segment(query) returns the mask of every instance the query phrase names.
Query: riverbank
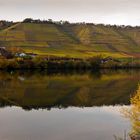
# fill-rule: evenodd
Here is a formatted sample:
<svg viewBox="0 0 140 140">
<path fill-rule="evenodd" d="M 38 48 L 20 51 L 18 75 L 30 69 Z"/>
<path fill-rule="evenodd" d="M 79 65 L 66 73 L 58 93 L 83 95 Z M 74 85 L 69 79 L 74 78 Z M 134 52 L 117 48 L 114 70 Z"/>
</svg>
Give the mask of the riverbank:
<svg viewBox="0 0 140 140">
<path fill-rule="evenodd" d="M 60 69 L 92 69 L 90 70 L 95 69 L 139 69 L 140 67 L 140 62 L 136 61 L 133 60 L 133 61 L 115 59 L 110 57 L 105 57 L 97 56 L 95 57 L 94 57 L 86 59 L 71 58 L 63 57 L 44 57 L 26 58 L 20 58 L 4 59 L 0 59 L 0 69 L 4 69 L 2 70 L 9 69 L 51 69 L 55 70 Z"/>
</svg>

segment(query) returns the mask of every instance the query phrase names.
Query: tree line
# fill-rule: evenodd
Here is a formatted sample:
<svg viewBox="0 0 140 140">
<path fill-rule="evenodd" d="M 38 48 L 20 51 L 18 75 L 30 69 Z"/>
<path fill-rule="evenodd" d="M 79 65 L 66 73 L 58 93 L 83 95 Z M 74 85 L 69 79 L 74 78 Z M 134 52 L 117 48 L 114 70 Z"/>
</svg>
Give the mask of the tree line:
<svg viewBox="0 0 140 140">
<path fill-rule="evenodd" d="M 44 24 L 48 24 L 46 23 L 51 24 L 66 25 L 91 25 L 102 26 L 103 28 L 103 26 L 111 28 L 115 28 L 128 29 L 135 29 L 133 28 L 137 29 L 140 28 L 140 26 L 136 26 L 124 25 L 118 25 L 104 24 L 99 24 L 91 23 L 81 22 L 71 23 L 68 21 L 64 21 L 62 20 L 58 21 L 54 21 L 51 19 L 45 20 L 35 19 L 29 18 L 24 19 L 22 22 L 25 23 L 29 23 Z"/>
<path fill-rule="evenodd" d="M 62 57 L 63 58 L 55 57 L 39 57 L 31 58 L 27 57 L 23 58 L 3 59 L 0 59 L 0 69 L 43 69 L 58 70 L 62 69 L 63 70 L 81 70 L 92 69 L 90 70 L 97 69 L 123 69 L 140 68 L 140 63 L 138 62 L 126 61 L 122 61 L 108 57 L 105 58 L 101 56 L 96 56 L 94 57 L 85 59 L 81 59 Z"/>
</svg>

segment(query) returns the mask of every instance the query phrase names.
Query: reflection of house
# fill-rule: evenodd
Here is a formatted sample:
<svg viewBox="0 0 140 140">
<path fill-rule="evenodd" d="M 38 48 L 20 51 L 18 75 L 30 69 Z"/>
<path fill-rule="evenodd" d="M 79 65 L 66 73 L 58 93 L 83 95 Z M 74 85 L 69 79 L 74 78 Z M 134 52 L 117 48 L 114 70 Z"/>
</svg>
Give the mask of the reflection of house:
<svg viewBox="0 0 140 140">
<path fill-rule="evenodd" d="M 8 59 L 11 58 L 13 58 L 13 56 L 11 52 L 5 49 L 7 48 L 4 47 L 0 47 L 0 56 L 2 56 Z"/>
</svg>

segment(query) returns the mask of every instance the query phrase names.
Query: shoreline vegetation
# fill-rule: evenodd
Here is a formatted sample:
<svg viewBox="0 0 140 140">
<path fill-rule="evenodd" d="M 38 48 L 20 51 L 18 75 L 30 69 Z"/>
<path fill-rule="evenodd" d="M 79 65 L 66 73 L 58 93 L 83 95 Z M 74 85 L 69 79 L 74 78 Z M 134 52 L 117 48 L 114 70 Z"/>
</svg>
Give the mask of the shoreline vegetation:
<svg viewBox="0 0 140 140">
<path fill-rule="evenodd" d="M 85 59 L 79 58 L 62 57 L 48 56 L 43 57 L 39 56 L 34 57 L 28 56 L 25 56 L 21 57 L 16 57 L 8 59 L 4 58 L 0 59 L 0 68 L 1 70 L 20 69 L 40 69 L 59 70 L 89 70 L 108 69 L 140 69 L 140 64 L 139 60 L 129 59 L 123 60 L 110 57 L 107 57 L 97 56 Z"/>
</svg>

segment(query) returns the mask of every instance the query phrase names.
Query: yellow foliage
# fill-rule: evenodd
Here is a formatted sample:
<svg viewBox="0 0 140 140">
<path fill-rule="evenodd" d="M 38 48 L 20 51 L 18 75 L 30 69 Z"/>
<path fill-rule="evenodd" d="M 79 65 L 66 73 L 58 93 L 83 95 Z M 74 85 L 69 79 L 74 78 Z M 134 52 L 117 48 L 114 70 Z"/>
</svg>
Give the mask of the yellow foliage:
<svg viewBox="0 0 140 140">
<path fill-rule="evenodd" d="M 131 98 L 132 109 L 130 110 L 132 111 L 131 114 L 131 119 L 133 123 L 133 133 L 139 134 L 140 136 L 140 86 L 139 86 L 137 91 L 134 97 Z"/>
<path fill-rule="evenodd" d="M 133 137 L 138 136 L 140 136 L 140 85 L 139 85 L 137 90 L 135 94 L 130 100 L 131 104 L 131 108 L 129 109 L 123 110 L 123 114 L 126 115 L 124 116 L 130 119 L 132 127 L 131 134 Z"/>
</svg>

